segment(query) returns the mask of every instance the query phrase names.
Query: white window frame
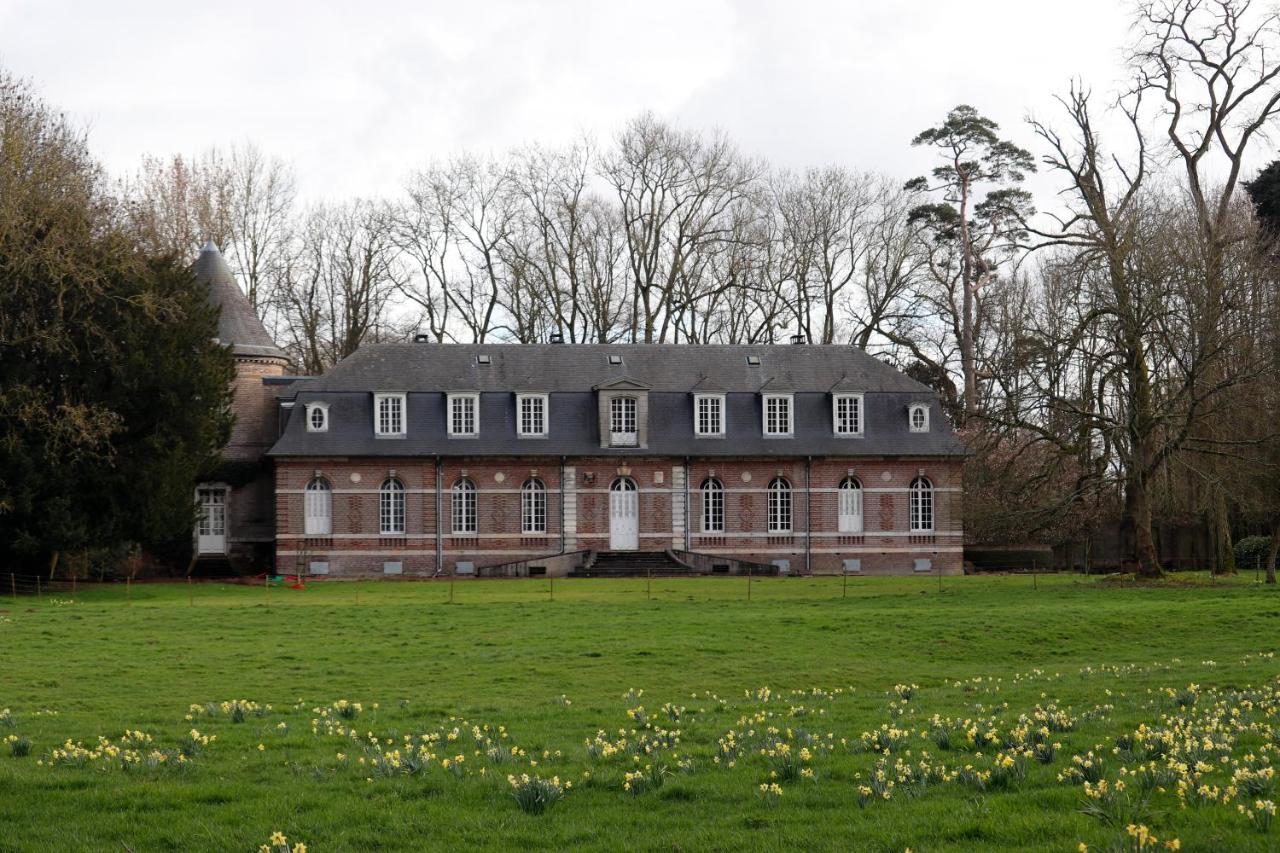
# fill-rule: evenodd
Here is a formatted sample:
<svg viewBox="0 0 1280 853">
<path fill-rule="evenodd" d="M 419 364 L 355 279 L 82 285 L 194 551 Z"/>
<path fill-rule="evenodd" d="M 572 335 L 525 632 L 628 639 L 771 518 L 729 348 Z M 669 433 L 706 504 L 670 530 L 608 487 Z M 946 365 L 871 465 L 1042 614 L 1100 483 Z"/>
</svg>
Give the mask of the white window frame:
<svg viewBox="0 0 1280 853">
<path fill-rule="evenodd" d="M 453 438 L 474 438 L 479 436 L 480 430 L 480 394 L 473 392 L 452 392 L 447 394 L 447 403 L 446 412 L 448 437 Z M 470 430 L 459 428 L 456 406 L 460 407 L 469 403 L 471 419 Z M 464 423 L 465 428 L 465 415 L 463 415 Z"/>
<path fill-rule="evenodd" d="M 373 415 L 375 436 L 381 438 L 404 438 L 407 433 L 407 394 L 400 392 L 380 392 L 374 394 L 374 406 Z M 383 416 L 383 403 L 394 404 L 394 411 L 389 407 L 385 422 Z M 398 430 L 393 428 L 398 426 Z"/>
<path fill-rule="evenodd" d="M 724 438 L 726 431 L 726 420 L 725 415 L 726 399 L 724 394 L 694 394 L 693 423 L 695 437 L 706 438 Z M 709 414 L 707 420 L 711 421 L 710 412 L 714 412 L 715 417 L 714 429 L 703 430 L 703 404 L 707 404 Z"/>
<path fill-rule="evenodd" d="M 768 533 L 773 534 L 788 534 L 792 533 L 793 517 L 793 492 L 790 482 L 784 477 L 776 477 L 769 483 L 767 504 L 768 518 Z"/>
<path fill-rule="evenodd" d="M 529 478 L 521 487 L 521 506 L 522 534 L 527 535 L 545 534 L 547 530 L 547 490 L 545 485 L 539 478 Z"/>
<path fill-rule="evenodd" d="M 723 485 L 718 478 L 710 477 L 703 482 L 700 490 L 702 498 L 702 533 L 725 533 L 725 494 Z"/>
<path fill-rule="evenodd" d="M 639 400 L 637 396 L 631 395 L 619 395 L 611 398 L 609 411 L 610 445 L 622 447 L 634 447 L 639 445 Z M 629 402 L 630 414 L 626 412 Z M 625 429 L 628 425 L 628 419 L 631 429 Z M 618 425 L 625 428 L 617 429 Z"/>
<path fill-rule="evenodd" d="M 934 499 L 935 491 L 932 482 L 926 477 L 922 475 L 916 477 L 910 484 L 909 495 L 910 533 L 933 533 L 935 529 L 935 503 Z"/>
<path fill-rule="evenodd" d="M 516 397 L 516 427 L 517 435 L 522 438 L 541 438 L 548 436 L 549 424 L 549 395 L 534 393 L 518 393 Z M 525 406 L 527 402 L 532 408 L 536 403 L 540 414 L 540 430 L 526 430 L 525 423 Z"/>
<path fill-rule="evenodd" d="M 908 409 L 908 422 L 910 432 L 917 433 L 924 433 L 929 432 L 929 408 L 926 404 L 920 403 L 912 403 Z M 917 427 L 915 415 L 918 413 L 922 413 L 922 423 Z"/>
<path fill-rule="evenodd" d="M 865 423 L 865 402 L 863 393 L 838 393 L 833 395 L 832 408 L 833 429 L 834 435 L 848 437 L 858 437 L 864 435 Z M 856 409 L 854 429 L 842 429 L 841 404 L 853 401 Z"/>
<path fill-rule="evenodd" d="M 392 476 L 383 481 L 379 489 L 379 535 L 390 536 L 403 536 L 406 532 L 406 491 L 403 483 L 396 477 Z"/>
<path fill-rule="evenodd" d="M 476 535 L 478 531 L 477 490 L 475 484 L 470 478 L 463 477 L 456 480 L 451 489 L 451 532 L 455 535 Z"/>
<path fill-rule="evenodd" d="M 332 487 L 328 480 L 320 475 L 309 480 L 304 492 L 304 536 L 328 536 L 332 534 Z"/>
<path fill-rule="evenodd" d="M 306 404 L 304 408 L 306 427 L 306 431 L 310 433 L 319 433 L 328 431 L 329 423 L 329 405 L 326 403 L 315 402 Z M 320 416 L 320 425 L 316 426 L 314 419 L 317 414 Z"/>
<path fill-rule="evenodd" d="M 782 438 L 792 437 L 794 433 L 794 395 L 787 393 L 767 393 L 762 396 L 762 430 L 765 437 Z M 770 429 L 770 403 L 777 401 L 786 401 L 786 431 L 775 431 Z"/>
</svg>

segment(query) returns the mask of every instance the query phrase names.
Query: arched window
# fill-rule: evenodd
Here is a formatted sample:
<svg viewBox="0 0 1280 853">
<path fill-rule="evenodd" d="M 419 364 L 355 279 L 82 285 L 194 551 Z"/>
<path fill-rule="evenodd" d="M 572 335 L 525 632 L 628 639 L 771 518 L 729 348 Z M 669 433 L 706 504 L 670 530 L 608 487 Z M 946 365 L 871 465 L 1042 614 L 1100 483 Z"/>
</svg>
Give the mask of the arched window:
<svg viewBox="0 0 1280 853">
<path fill-rule="evenodd" d="M 770 533 L 790 533 L 792 529 L 792 494 L 791 486 L 785 478 L 777 477 L 768 486 L 768 528 Z"/>
<path fill-rule="evenodd" d="M 720 481 L 713 477 L 704 481 L 701 487 L 702 497 L 702 529 L 704 533 L 723 533 L 725 529 L 724 502 L 724 488 Z"/>
<path fill-rule="evenodd" d="M 855 478 L 851 476 L 845 478 L 840 484 L 838 492 L 838 532 L 843 533 L 861 534 L 864 530 L 863 513 L 863 491 L 861 483 Z"/>
<path fill-rule="evenodd" d="M 332 533 L 331 488 L 327 480 L 321 477 L 315 477 L 306 485 L 304 504 L 304 533 L 309 536 L 328 536 Z"/>
<path fill-rule="evenodd" d="M 522 534 L 541 534 L 547 532 L 547 522 L 546 489 L 543 483 L 534 477 L 523 483 L 521 498 Z"/>
<path fill-rule="evenodd" d="M 403 484 L 394 477 L 390 477 L 382 483 L 379 493 L 379 518 L 381 534 L 405 534 L 405 490 Z"/>
<path fill-rule="evenodd" d="M 452 532 L 456 534 L 475 534 L 477 530 L 476 487 L 472 481 L 466 478 L 461 478 L 453 485 L 451 506 L 452 510 Z"/>
<path fill-rule="evenodd" d="M 927 533 L 934 531 L 934 492 L 932 484 L 927 478 L 921 476 L 914 479 L 910 486 L 910 528 L 912 533 Z"/>
</svg>

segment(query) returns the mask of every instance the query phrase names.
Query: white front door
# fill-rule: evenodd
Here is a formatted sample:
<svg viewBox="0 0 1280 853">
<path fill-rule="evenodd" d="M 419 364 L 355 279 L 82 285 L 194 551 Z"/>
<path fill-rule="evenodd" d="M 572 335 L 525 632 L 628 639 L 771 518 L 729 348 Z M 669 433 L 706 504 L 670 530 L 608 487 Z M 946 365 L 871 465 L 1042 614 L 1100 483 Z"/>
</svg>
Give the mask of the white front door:
<svg viewBox="0 0 1280 853">
<path fill-rule="evenodd" d="M 201 488 L 196 491 L 199 507 L 199 517 L 197 529 L 197 550 L 199 554 L 225 553 L 226 490 L 222 488 Z"/>
<path fill-rule="evenodd" d="M 610 494 L 610 550 L 636 550 L 638 546 L 638 495 L 635 482 L 628 477 L 621 477 L 612 482 Z"/>
</svg>

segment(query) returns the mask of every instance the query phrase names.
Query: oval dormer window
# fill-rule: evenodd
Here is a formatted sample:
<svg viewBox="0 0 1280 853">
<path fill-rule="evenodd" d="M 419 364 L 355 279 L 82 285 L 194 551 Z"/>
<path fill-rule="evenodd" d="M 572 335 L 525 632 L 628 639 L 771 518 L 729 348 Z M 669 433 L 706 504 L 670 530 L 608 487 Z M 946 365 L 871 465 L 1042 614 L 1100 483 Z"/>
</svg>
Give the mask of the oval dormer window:
<svg viewBox="0 0 1280 853">
<path fill-rule="evenodd" d="M 309 432 L 327 432 L 328 422 L 327 406 L 322 404 L 310 404 L 307 408 L 307 428 Z"/>
<path fill-rule="evenodd" d="M 911 432 L 927 432 L 929 428 L 929 411 L 927 406 L 923 404 L 912 404 L 909 408 L 909 423 Z"/>
</svg>

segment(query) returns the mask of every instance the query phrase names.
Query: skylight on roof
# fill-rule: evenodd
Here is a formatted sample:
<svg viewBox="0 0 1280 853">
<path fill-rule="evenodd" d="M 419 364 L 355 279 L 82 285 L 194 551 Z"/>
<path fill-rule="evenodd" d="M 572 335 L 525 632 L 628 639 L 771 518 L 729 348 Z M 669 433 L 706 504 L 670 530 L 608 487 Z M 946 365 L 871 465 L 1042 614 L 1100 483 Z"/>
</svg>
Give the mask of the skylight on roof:
<svg viewBox="0 0 1280 853">
<path fill-rule="evenodd" d="M 623 364 L 623 357 L 620 355 L 609 355 L 608 360 L 610 365 L 619 365 Z"/>
<path fill-rule="evenodd" d="M 484 365 L 490 364 L 491 360 L 490 355 L 486 354 L 478 354 L 477 357 L 477 364 Z"/>
<path fill-rule="evenodd" d="M 760 356 L 750 355 L 746 357 L 746 363 L 750 366 L 760 366 L 761 363 Z"/>
</svg>

